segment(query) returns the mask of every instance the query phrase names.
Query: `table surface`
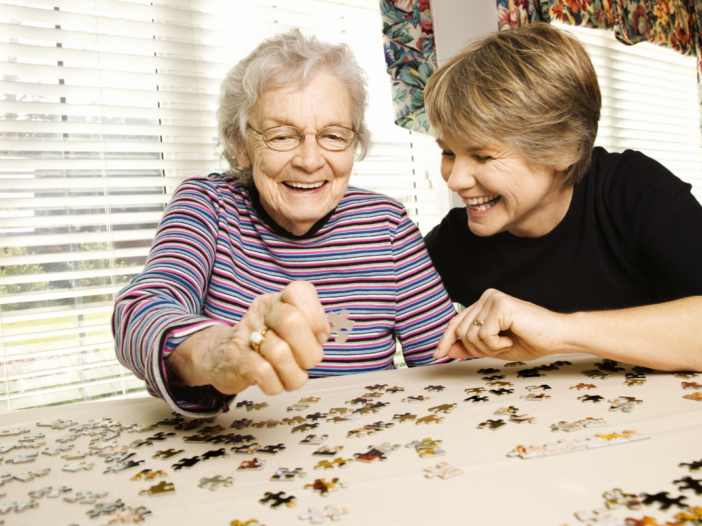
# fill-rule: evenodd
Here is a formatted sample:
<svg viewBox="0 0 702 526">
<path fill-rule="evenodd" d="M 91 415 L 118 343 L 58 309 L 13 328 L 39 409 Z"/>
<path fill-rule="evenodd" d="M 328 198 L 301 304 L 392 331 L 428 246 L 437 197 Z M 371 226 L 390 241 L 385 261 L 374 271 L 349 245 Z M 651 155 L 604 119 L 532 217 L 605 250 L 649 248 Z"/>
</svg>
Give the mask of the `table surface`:
<svg viewBox="0 0 702 526">
<path fill-rule="evenodd" d="M 585 354 L 539 359 L 521 367 L 505 367 L 505 362 L 487 359 L 451 364 L 314 380 L 298 391 L 268 398 L 254 386 L 236 398 L 269 405 L 257 411 L 234 407 L 214 420 L 225 428 L 221 433 L 252 434 L 260 445 L 284 443 L 286 449 L 275 455 L 246 455 L 230 452 L 232 445 L 185 443 L 183 437 L 195 435 L 198 430 L 176 431 L 166 424 L 145 433 L 123 431 L 116 440 L 121 447 L 160 431 L 177 433 L 165 441 L 133 449 L 142 465 L 116 473 L 103 473 L 109 466 L 102 457 L 89 456 L 84 459 L 95 464 L 90 471 L 66 472 L 61 468 L 72 461 L 40 453 L 34 463 L 8 464 L 15 456 L 59 445 L 55 440 L 69 431 L 36 426 L 37 422 L 60 419 L 82 422 L 109 417 L 115 423 L 148 425 L 172 416 L 167 404 L 157 399 L 135 399 L 52 407 L 2 414 L 0 429 L 0 447 L 18 443 L 20 436 L 1 436 L 4 430 L 21 427 L 31 434 L 44 433 L 46 444 L 36 449 L 16 449 L 5 453 L 0 473 L 18 474 L 51 467 L 50 475 L 27 482 L 13 480 L 0 487 L 0 511 L 7 502 L 28 500 L 28 492 L 49 486 L 109 492 L 103 501 L 121 500 L 129 507 L 145 506 L 151 513 L 145 523 L 156 525 L 205 524 L 212 526 L 257 519 L 261 525 L 304 524 L 298 517 L 313 507 L 336 506 L 348 510 L 339 523 L 351 525 L 386 524 L 418 525 L 435 524 L 547 525 L 582 524 L 573 513 L 604 508 L 603 493 L 618 488 L 631 494 L 670 492 L 670 496 L 686 495 L 689 506 L 702 506 L 702 497 L 689 490 L 679 491 L 673 481 L 689 476 L 702 479 L 702 470 L 695 472 L 678 464 L 702 460 L 702 403 L 682 397 L 697 392 L 680 384 L 695 381 L 660 372 L 648 373 L 644 385 L 626 386 L 624 374 L 633 371 L 630 366 L 606 379 L 591 379 L 581 373 L 603 360 Z M 316 430 L 292 433 L 292 427 L 229 429 L 234 419 L 279 420 L 342 408 L 358 408 L 345 403 L 370 391 L 365 387 L 377 384 L 404 387 L 404 393 L 386 393 L 376 399 L 390 404 L 347 424 L 322 421 Z M 41 497 L 36 508 L 0 515 L 7 525 L 33 525 L 106 524 L 117 515 L 88 518 L 89 506 Z M 651 437 L 647 440 L 532 459 L 507 457 L 515 447 L 583 439 L 599 433 L 620 433 L 631 430 Z M 314 470 L 319 461 L 330 458 L 311 455 L 318 447 L 299 444 L 307 434 L 328 434 L 324 446 L 344 446 L 338 456 L 347 459 L 385 442 L 401 446 L 381 462 L 350 462 L 343 468 Z M 466 389 L 484 387 L 492 389 L 477 370 L 496 367 L 515 391 L 500 397 L 486 391 L 487 402 L 466 402 Z M 654 505 L 635 510 L 620 508 L 610 511 L 615 519 L 654 517 L 663 525 L 681 511 L 675 507 L 661 511 Z M 393 420 L 394 415 L 410 412 L 420 418 L 431 414 L 429 408 L 456 403 L 441 423 L 420 424 Z M 570 432 L 553 432 L 550 425 L 589 418 L 605 418 L 611 426 Z M 442 441 L 446 456 L 422 458 L 407 443 L 428 438 Z M 222 447 L 230 454 L 225 458 L 214 458 L 178 471 L 171 467 L 179 458 L 189 458 Z M 324 497 L 303 487 L 318 478 L 337 478 L 348 485 Z M 296 507 L 273 509 L 259 503 L 265 492 L 280 492 L 297 497 Z M 445 461 L 465 472 L 450 479 L 426 478 L 424 469 Z M 563 360 L 572 362 L 539 378 L 518 378 L 518 371 Z M 347 432 L 378 421 L 396 423 L 393 427 L 368 436 L 347 438 Z M 642 401 L 631 412 L 611 411 L 608 399 L 631 395 Z M 201 478 L 218 476 L 233 477 L 233 485 L 212 491 L 197 486 Z M 537 422 L 517 424 L 494 411 L 513 405 L 523 414 L 535 417 Z M 270 481 L 280 467 L 302 468 L 307 477 L 290 481 Z M 174 483 L 175 493 L 151 497 L 139 493 L 163 480 Z M 547 398 L 536 402 L 522 398 L 530 393 L 526 386 L 548 384 Z M 241 461 L 265 457 L 266 465 L 261 471 L 236 471 Z M 165 470 L 167 477 L 136 481 L 130 479 L 142 469 Z M 286 409 L 306 397 L 319 397 L 319 402 L 300 412 Z M 171 448 L 185 452 L 168 460 L 153 458 L 154 452 Z M 497 430 L 479 429 L 479 423 L 489 420 L 503 419 L 508 423 Z M 91 437 L 81 436 L 73 442 L 75 450 L 87 450 Z M 403 398 L 420 395 L 431 398 L 427 402 L 405 403 Z M 599 404 L 579 400 L 584 394 L 603 396 Z M 424 390 L 428 385 L 443 385 L 442 393 Z M 579 383 L 592 384 L 595 389 L 572 389 Z M 619 524 L 602 520 L 586 524 Z"/>
</svg>

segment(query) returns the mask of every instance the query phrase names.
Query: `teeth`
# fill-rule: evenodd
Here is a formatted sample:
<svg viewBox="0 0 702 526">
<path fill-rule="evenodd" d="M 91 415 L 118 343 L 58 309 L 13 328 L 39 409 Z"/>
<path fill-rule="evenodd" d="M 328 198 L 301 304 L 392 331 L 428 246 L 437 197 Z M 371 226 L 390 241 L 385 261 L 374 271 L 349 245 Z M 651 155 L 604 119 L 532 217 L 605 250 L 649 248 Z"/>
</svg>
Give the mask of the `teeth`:
<svg viewBox="0 0 702 526">
<path fill-rule="evenodd" d="M 298 182 L 286 181 L 285 183 L 286 185 L 294 188 L 305 189 L 313 189 L 318 188 L 324 185 L 325 182 L 314 183 L 308 184 Z"/>
<path fill-rule="evenodd" d="M 467 205 L 476 206 L 485 203 L 487 203 L 499 197 L 498 195 L 490 195 L 492 196 L 487 196 L 475 198 L 472 198 L 464 199 L 464 201 Z"/>
</svg>

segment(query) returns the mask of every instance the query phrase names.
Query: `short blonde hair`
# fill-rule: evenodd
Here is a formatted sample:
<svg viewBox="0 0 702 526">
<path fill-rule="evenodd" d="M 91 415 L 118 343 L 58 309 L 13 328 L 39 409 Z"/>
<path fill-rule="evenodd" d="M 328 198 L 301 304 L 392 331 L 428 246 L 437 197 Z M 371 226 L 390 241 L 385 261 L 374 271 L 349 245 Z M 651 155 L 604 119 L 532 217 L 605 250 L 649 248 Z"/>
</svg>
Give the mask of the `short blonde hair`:
<svg viewBox="0 0 702 526">
<path fill-rule="evenodd" d="M 506 145 L 533 163 L 543 165 L 567 165 L 563 183 L 570 186 L 582 179 L 589 169 L 601 108 L 601 95 L 596 73 L 587 53 L 580 41 L 570 34 L 545 23 L 535 23 L 527 26 L 493 33 L 469 45 L 436 71 L 429 81 L 424 95 L 429 120 L 440 137 L 442 129 L 475 141 Z"/>
<path fill-rule="evenodd" d="M 342 44 L 335 45 L 321 41 L 314 37 L 304 37 L 297 28 L 264 41 L 247 56 L 231 68 L 221 83 L 217 114 L 218 132 L 218 144 L 223 146 L 222 156 L 230 166 L 230 175 L 238 179 L 242 184 L 249 185 L 253 182 L 251 167 L 241 167 L 237 161 L 237 154 L 247 149 L 247 123 L 258 99 L 267 89 L 298 85 L 302 87 L 306 86 L 313 76 L 320 71 L 327 71 L 335 75 L 348 91 L 352 105 L 352 125 L 357 134 L 354 146 L 358 160 L 362 160 L 371 148 L 371 135 L 364 118 L 368 102 L 365 75 L 348 45 Z"/>
</svg>

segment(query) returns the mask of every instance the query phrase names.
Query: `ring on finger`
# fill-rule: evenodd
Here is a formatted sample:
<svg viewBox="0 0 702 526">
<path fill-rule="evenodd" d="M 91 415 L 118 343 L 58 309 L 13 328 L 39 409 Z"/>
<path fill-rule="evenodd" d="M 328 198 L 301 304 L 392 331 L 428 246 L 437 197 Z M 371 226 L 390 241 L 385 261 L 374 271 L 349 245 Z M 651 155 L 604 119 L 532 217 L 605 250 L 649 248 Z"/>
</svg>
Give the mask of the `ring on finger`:
<svg viewBox="0 0 702 526">
<path fill-rule="evenodd" d="M 260 348 L 265 340 L 266 335 L 269 330 L 270 329 L 266 328 L 258 331 L 253 331 L 250 336 L 250 345 L 255 352 L 260 353 Z"/>
<path fill-rule="evenodd" d="M 472 323 L 473 325 L 478 326 L 483 326 L 484 322 L 481 320 L 477 318 L 475 318 Z"/>
</svg>

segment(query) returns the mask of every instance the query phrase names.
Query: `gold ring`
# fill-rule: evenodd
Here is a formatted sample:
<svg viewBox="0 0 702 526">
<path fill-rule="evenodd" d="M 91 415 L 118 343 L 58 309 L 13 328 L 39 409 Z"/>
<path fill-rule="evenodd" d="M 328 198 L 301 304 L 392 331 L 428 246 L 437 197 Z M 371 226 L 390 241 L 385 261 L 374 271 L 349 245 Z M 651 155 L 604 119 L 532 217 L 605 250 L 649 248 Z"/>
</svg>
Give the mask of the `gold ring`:
<svg viewBox="0 0 702 526">
<path fill-rule="evenodd" d="M 472 324 L 476 326 L 483 326 L 483 324 L 484 322 L 476 318 L 477 319 L 474 319 Z"/>
<path fill-rule="evenodd" d="M 250 336 L 250 344 L 252 348 L 255 352 L 260 353 L 260 347 L 265 340 L 265 336 L 269 329 L 266 328 L 261 330 L 252 332 Z"/>
</svg>

